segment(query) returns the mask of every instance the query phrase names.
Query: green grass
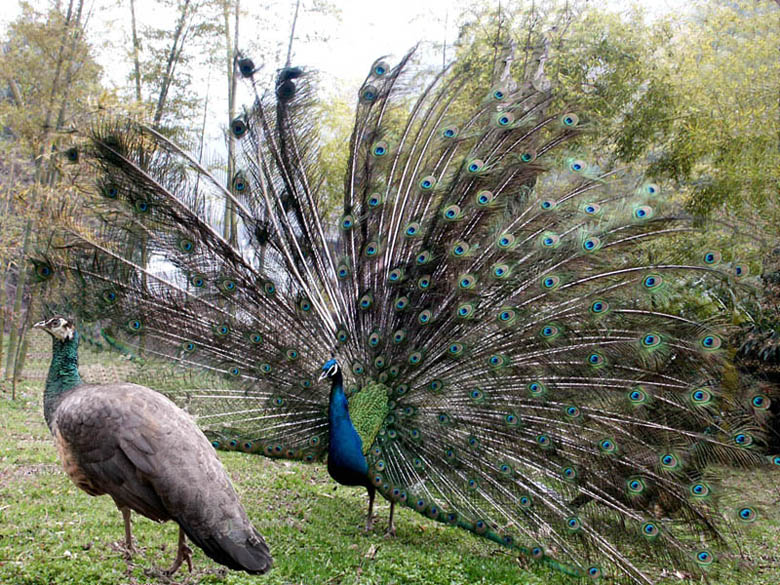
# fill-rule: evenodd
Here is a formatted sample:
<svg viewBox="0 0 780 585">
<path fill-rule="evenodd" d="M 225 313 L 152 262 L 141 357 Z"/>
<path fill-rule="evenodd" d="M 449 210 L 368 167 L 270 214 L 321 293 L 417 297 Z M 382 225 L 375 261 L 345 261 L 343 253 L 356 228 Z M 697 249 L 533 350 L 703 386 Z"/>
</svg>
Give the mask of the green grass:
<svg viewBox="0 0 780 585">
<path fill-rule="evenodd" d="M 403 508 L 396 515 L 397 538 L 383 538 L 389 506 L 378 498 L 378 520 L 373 534 L 362 532 L 367 501 L 365 490 L 334 485 L 324 467 L 278 461 L 235 453 L 219 453 L 250 516 L 267 541 L 275 557 L 275 568 L 265 577 L 252 577 L 241 573 L 225 571 L 195 549 L 195 574 L 179 573 L 180 582 L 231 585 L 255 583 L 282 584 L 390 584 L 423 583 L 432 585 L 489 584 L 558 585 L 573 584 L 573 580 L 539 565 L 524 563 L 515 554 L 463 531 L 436 523 Z M 134 514 L 134 534 L 143 551 L 129 573 L 121 554 L 110 546 L 123 536 L 121 517 L 108 496 L 93 498 L 78 490 L 61 471 L 42 415 L 40 382 L 21 384 L 21 397 L 14 402 L 0 392 L 0 583 L 28 585 L 147 583 L 169 583 L 145 574 L 145 570 L 169 565 L 175 553 L 176 525 L 159 525 Z M 770 516 L 769 521 L 752 526 L 744 544 L 759 566 L 720 565 L 711 575 L 711 583 L 727 585 L 776 585 L 780 580 L 780 564 L 774 559 L 780 539 L 780 505 L 777 492 L 762 486 L 761 475 L 741 475 L 743 491 L 755 492 L 755 500 Z M 661 583 L 701 583 L 700 579 L 679 579 L 671 575 Z"/>
</svg>

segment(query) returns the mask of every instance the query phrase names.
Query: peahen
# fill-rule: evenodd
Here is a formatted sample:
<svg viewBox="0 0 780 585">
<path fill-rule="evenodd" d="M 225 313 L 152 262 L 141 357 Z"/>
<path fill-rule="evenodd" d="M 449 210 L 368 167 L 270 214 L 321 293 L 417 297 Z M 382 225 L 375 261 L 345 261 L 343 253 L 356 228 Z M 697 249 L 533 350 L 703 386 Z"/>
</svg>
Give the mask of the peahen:
<svg viewBox="0 0 780 585">
<path fill-rule="evenodd" d="M 759 513 L 749 502 L 720 510 L 714 464 L 750 466 L 764 463 L 763 434 L 753 414 L 768 403 L 719 386 L 724 352 L 720 320 L 700 322 L 675 301 L 677 287 L 705 290 L 708 281 L 738 282 L 746 268 L 714 250 L 695 252 L 686 242 L 697 229 L 691 219 L 675 211 L 658 186 L 583 157 L 582 132 L 588 129 L 587 115 L 563 104 L 549 82 L 502 79 L 475 92 L 473 71 L 454 65 L 420 87 L 408 54 L 395 68 L 376 60 L 360 90 L 342 198 L 334 218 L 326 216 L 325 186 L 334 180 L 319 173 L 310 88 L 302 68 L 282 68 L 273 91 L 257 96 L 254 106 L 232 122 L 230 131 L 244 149 L 240 172 L 222 182 L 157 130 L 137 123 L 102 122 L 91 128 L 79 159 L 92 162 L 98 195 L 86 230 L 70 227 L 35 266 L 39 277 L 67 292 L 84 319 L 100 321 L 110 342 L 137 357 L 202 368 L 214 375 L 206 389 L 179 394 L 216 447 L 311 462 L 327 460 L 329 474 L 339 483 L 366 487 L 369 497 L 368 529 L 375 492 L 391 502 L 391 521 L 395 504 L 482 536 L 573 575 L 651 583 L 653 564 L 700 570 L 711 565 L 735 525 L 752 523 Z M 246 57 L 236 63 L 242 75 L 254 81 L 255 65 Z"/>
<path fill-rule="evenodd" d="M 272 559 L 265 541 L 252 525 L 210 443 L 190 417 L 164 396 L 145 387 L 134 384 L 93 385 L 82 383 L 78 370 L 78 351 L 79 335 L 73 323 L 65 318 L 57 316 L 33 325 L 51 334 L 53 341 L 53 354 L 44 394 L 44 414 L 66 473 L 79 488 L 93 496 L 109 494 L 122 514 L 125 528 L 125 551 L 129 557 L 134 551 L 131 529 L 131 510 L 159 522 L 173 520 L 180 526 L 176 560 L 166 573 L 172 576 L 185 561 L 192 571 L 191 551 L 186 542 L 187 536 L 217 563 L 252 574 L 263 574 L 271 568 Z"/>
</svg>

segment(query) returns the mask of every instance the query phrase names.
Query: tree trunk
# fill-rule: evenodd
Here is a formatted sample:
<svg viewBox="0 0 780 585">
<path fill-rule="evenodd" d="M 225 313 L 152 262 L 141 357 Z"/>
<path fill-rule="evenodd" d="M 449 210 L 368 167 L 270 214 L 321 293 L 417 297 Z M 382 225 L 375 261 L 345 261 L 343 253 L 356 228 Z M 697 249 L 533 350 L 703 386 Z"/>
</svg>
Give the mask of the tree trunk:
<svg viewBox="0 0 780 585">
<path fill-rule="evenodd" d="M 185 0 L 183 4 L 181 14 L 174 35 L 167 61 L 166 68 L 153 118 L 153 125 L 156 129 L 159 127 L 165 107 L 168 92 L 173 79 L 174 71 L 180 57 L 187 34 L 188 26 L 187 22 L 190 0 Z"/>
<path fill-rule="evenodd" d="M 237 85 L 237 79 L 235 73 L 235 60 L 239 39 L 239 22 L 240 0 L 235 0 L 235 16 L 234 35 L 231 39 L 230 28 L 230 16 L 231 0 L 224 0 L 223 7 L 223 12 L 225 28 L 226 66 L 228 85 L 228 126 L 235 117 L 235 97 Z M 231 201 L 226 199 L 223 223 L 223 237 L 233 245 L 237 245 L 237 224 L 236 211 Z M 235 155 L 235 139 L 232 133 L 228 131 L 227 187 L 233 193 L 233 180 L 236 172 Z"/>
<path fill-rule="evenodd" d="M 135 13 L 135 0 L 130 0 L 131 19 L 133 50 L 134 73 L 136 94 L 136 102 L 142 102 L 141 81 L 140 62 L 139 57 L 140 49 L 140 45 L 137 34 L 137 29 Z"/>
<path fill-rule="evenodd" d="M 7 360 L 6 364 L 5 379 L 8 380 L 12 378 L 15 370 L 15 359 L 18 348 L 18 333 L 21 323 L 15 323 L 15 318 L 21 315 L 23 299 L 27 273 L 26 266 L 26 259 L 29 252 L 33 220 L 28 218 L 25 228 L 23 246 L 19 261 L 17 265 L 19 273 L 17 280 L 17 286 L 13 310 L 11 317 L 11 329 L 9 339 Z"/>
</svg>

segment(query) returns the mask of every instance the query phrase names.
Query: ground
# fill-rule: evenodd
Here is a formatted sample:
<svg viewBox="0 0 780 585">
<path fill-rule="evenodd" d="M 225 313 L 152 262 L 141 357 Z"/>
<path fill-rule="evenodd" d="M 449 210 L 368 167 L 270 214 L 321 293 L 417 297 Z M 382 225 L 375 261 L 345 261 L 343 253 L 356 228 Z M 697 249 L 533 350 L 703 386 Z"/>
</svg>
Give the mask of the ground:
<svg viewBox="0 0 780 585">
<path fill-rule="evenodd" d="M 330 480 L 324 467 L 278 461 L 237 453 L 220 453 L 251 519 L 268 542 L 276 563 L 267 576 L 255 577 L 223 570 L 195 549 L 195 574 L 179 573 L 176 582 L 195 584 L 308 584 L 385 584 L 469 585 L 474 584 L 568 585 L 575 582 L 546 568 L 520 561 L 517 555 L 463 531 L 432 522 L 409 510 L 401 510 L 396 519 L 397 538 L 383 538 L 389 506 L 378 498 L 376 530 L 368 535 L 362 531 L 367 500 L 364 490 L 337 486 Z M 0 393 L 0 582 L 18 585 L 117 584 L 171 583 L 148 573 L 150 568 L 167 566 L 173 559 L 177 532 L 174 524 L 159 525 L 134 514 L 134 532 L 142 551 L 129 573 L 120 552 L 112 545 L 123 536 L 121 517 L 108 496 L 93 498 L 78 490 L 63 473 L 42 415 L 41 382 L 22 383 L 17 401 L 11 401 L 9 393 Z M 780 547 L 780 493 L 765 486 L 759 473 L 740 478 L 745 491 L 754 491 L 756 503 L 769 519 L 755 525 L 745 537 L 745 549 L 755 558 L 756 564 L 721 564 L 711 573 L 711 583 L 726 585 L 776 585 L 780 580 L 780 564 L 772 558 Z M 667 574 L 663 584 L 702 582 Z"/>
</svg>

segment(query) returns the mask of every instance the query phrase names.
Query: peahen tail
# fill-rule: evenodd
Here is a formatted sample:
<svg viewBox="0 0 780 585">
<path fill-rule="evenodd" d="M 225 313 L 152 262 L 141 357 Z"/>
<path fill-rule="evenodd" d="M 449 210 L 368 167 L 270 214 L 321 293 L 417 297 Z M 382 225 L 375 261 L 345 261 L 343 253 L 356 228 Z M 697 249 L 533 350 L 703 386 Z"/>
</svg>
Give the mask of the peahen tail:
<svg viewBox="0 0 780 585">
<path fill-rule="evenodd" d="M 206 369 L 221 381 L 208 389 L 186 391 L 187 405 L 217 446 L 309 461 L 322 460 L 328 450 L 328 388 L 315 382 L 318 369 L 332 354 L 343 365 L 352 418 L 358 418 L 371 482 L 385 497 L 430 517 L 468 530 L 577 575 L 652 583 L 654 566 L 702 569 L 711 565 L 734 526 L 751 524 L 761 512 L 748 502 L 720 510 L 715 465 L 750 467 L 766 464 L 761 416 L 769 397 L 721 385 L 727 325 L 721 314 L 702 318 L 679 300 L 679 290 L 702 291 L 715 282 L 737 288 L 746 271 L 727 251 L 699 250 L 692 243 L 699 228 L 669 202 L 661 187 L 583 153 L 588 114 L 562 101 L 548 84 L 502 78 L 491 87 L 473 88 L 473 72 L 456 64 L 419 87 L 410 52 L 396 67 L 376 61 L 359 92 L 339 217 L 323 218 L 323 177 L 319 172 L 310 88 L 302 69 L 282 69 L 273 92 L 261 96 L 229 129 L 243 147 L 243 168 L 225 184 L 156 130 L 134 123 L 100 123 L 88 131 L 84 159 L 92 161 L 98 179 L 94 215 L 101 228 L 67 231 L 38 274 L 82 299 L 81 316 L 104 322 L 110 336 L 142 355 Z M 236 211 L 237 238 L 224 237 L 221 223 L 225 204 Z M 255 67 L 244 58 L 239 69 L 251 79 Z"/>
</svg>

